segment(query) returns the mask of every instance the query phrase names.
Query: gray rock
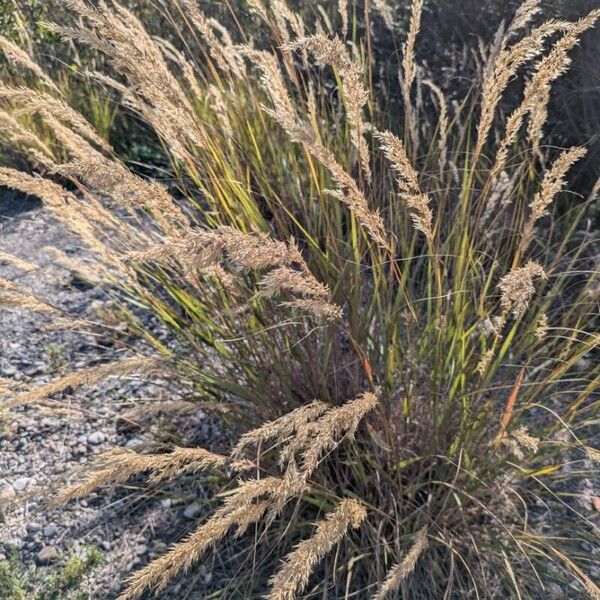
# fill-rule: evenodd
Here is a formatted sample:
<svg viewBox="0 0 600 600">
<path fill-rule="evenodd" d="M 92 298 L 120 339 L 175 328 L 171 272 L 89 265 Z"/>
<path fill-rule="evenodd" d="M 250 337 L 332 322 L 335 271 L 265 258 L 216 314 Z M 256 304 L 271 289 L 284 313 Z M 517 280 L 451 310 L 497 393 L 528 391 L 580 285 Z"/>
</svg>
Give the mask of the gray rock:
<svg viewBox="0 0 600 600">
<path fill-rule="evenodd" d="M 22 477 L 15 480 L 12 485 L 15 491 L 20 492 L 26 489 L 30 482 L 30 478 L 28 477 Z"/>
<path fill-rule="evenodd" d="M 147 553 L 148 551 L 148 546 L 144 544 L 137 544 L 135 548 L 135 554 L 139 556 L 140 556 Z"/>
<path fill-rule="evenodd" d="M 7 365 L 3 367 L 1 371 L 3 375 L 7 377 L 11 377 L 13 376 L 18 372 L 17 368 L 12 365 Z"/>
<path fill-rule="evenodd" d="M 45 546 L 37 553 L 36 557 L 36 561 L 41 565 L 46 564 L 53 562 L 59 558 L 59 554 L 58 549 L 54 546 Z"/>
<path fill-rule="evenodd" d="M 103 550 L 108 551 L 111 549 L 111 543 L 105 540 L 103 540 L 98 543 Z"/>
<path fill-rule="evenodd" d="M 167 499 L 162 499 L 160 502 L 161 508 L 166 509 L 170 508 L 172 505 L 172 500 L 169 498 L 165 498 Z"/>
<path fill-rule="evenodd" d="M 34 534 L 42 530 L 42 526 L 40 523 L 36 522 L 30 522 L 26 524 L 26 529 L 29 534 Z"/>
<path fill-rule="evenodd" d="M 132 438 L 126 442 L 125 447 L 131 449 L 135 448 L 144 444 L 145 442 L 142 440 L 138 438 Z"/>
<path fill-rule="evenodd" d="M 200 513 L 202 509 L 198 503 L 192 503 L 185 508 L 183 512 L 183 516 L 188 519 L 193 519 L 197 517 Z"/>
<path fill-rule="evenodd" d="M 43 535 L 48 538 L 56 536 L 58 532 L 58 528 L 54 524 L 50 524 L 43 528 Z"/>
<path fill-rule="evenodd" d="M 72 451 L 75 456 L 84 455 L 87 451 L 87 447 L 83 444 L 77 444 L 77 445 L 73 447 Z"/>
<path fill-rule="evenodd" d="M 89 444 L 96 445 L 103 443 L 106 439 L 105 433 L 98 431 L 92 433 L 87 436 L 87 440 Z"/>
</svg>

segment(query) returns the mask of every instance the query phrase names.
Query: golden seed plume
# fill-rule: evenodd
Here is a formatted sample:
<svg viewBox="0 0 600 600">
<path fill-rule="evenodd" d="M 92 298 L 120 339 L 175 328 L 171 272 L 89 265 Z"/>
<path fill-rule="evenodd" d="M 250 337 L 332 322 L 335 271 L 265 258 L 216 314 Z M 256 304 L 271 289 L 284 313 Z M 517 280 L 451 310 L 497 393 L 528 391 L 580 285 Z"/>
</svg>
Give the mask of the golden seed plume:
<svg viewBox="0 0 600 600">
<path fill-rule="evenodd" d="M 146 251 L 131 253 L 129 258 L 135 262 L 146 261 L 171 262 L 176 261 L 183 265 L 185 273 L 194 273 L 199 267 L 204 268 L 216 266 L 226 257 L 236 269 L 251 270 L 273 269 L 259 281 L 260 296 L 271 297 L 284 292 L 304 296 L 292 302 L 284 303 L 328 319 L 341 319 L 342 309 L 329 301 L 330 293 L 329 287 L 318 281 L 310 271 L 301 253 L 292 239 L 288 244 L 274 239 L 262 232 L 247 234 L 228 226 L 222 226 L 214 230 L 190 229 L 185 236 Z"/>
<path fill-rule="evenodd" d="M 555 197 L 561 190 L 564 184 L 566 174 L 572 165 L 586 154 L 586 149 L 581 147 L 574 147 L 560 154 L 549 170 L 545 172 L 543 180 L 540 189 L 529 206 L 531 211 L 528 219 L 525 223 L 519 248 L 521 254 L 527 249 L 533 237 L 535 224 L 541 218 L 547 214 L 547 208 L 551 204 Z"/>
<path fill-rule="evenodd" d="M 386 27 L 392 32 L 394 32 L 394 16 L 392 8 L 388 3 L 387 0 L 373 0 L 373 6 L 380 15 Z"/>
<path fill-rule="evenodd" d="M 133 575 L 124 593 L 120 596 L 118 600 L 132 600 L 139 597 L 147 590 L 151 589 L 157 593 L 164 589 L 171 579 L 179 573 L 187 570 L 215 543 L 222 539 L 232 527 L 237 527 L 237 535 L 241 534 L 252 524 L 258 521 L 269 509 L 278 513 L 289 499 L 301 496 L 307 486 L 302 482 L 295 482 L 275 477 L 269 477 L 264 479 L 247 481 L 243 482 L 227 496 L 221 507 L 211 516 L 207 522 L 181 542 L 177 543 L 166 553 Z"/>
<path fill-rule="evenodd" d="M 424 233 L 428 240 L 433 240 L 433 215 L 429 206 L 429 197 L 421 192 L 418 180 L 418 174 L 412 165 L 402 142 L 396 135 L 389 131 L 383 131 L 375 134 L 387 159 L 398 176 L 397 181 L 401 196 L 405 201 L 411 210 L 411 216 L 415 228 Z"/>
<path fill-rule="evenodd" d="M 329 171 L 332 178 L 339 187 L 338 190 L 326 191 L 348 207 L 378 245 L 390 251 L 392 245 L 388 238 L 382 218 L 377 212 L 371 210 L 364 194 L 352 176 L 348 174 L 335 158 L 334 154 L 319 141 L 309 125 L 298 120 L 286 88 L 276 57 L 268 52 L 260 52 L 246 48 L 246 54 L 262 72 L 262 80 L 264 88 L 270 96 L 273 105 L 273 109 L 265 108 L 266 112 L 272 116 L 282 127 L 293 141 L 303 144 L 312 155 Z"/>
<path fill-rule="evenodd" d="M 42 82 L 49 87 L 60 94 L 60 90 L 50 78 L 32 58 L 28 53 L 5 37 L 0 35 L 0 49 L 11 63 L 29 70 Z"/>
<path fill-rule="evenodd" d="M 437 98 L 439 106 L 439 119 L 438 123 L 439 137 L 439 158 L 438 162 L 439 166 L 440 176 L 442 176 L 445 169 L 447 158 L 447 145 L 449 124 L 447 104 L 445 96 L 442 90 L 435 84 L 431 81 L 427 79 L 423 80 L 423 84 L 429 87 Z"/>
<path fill-rule="evenodd" d="M 331 408 L 316 420 L 308 422 L 298 428 L 295 435 L 283 449 L 280 456 L 282 462 L 292 462 L 297 453 L 300 458 L 300 466 L 302 478 L 308 479 L 317 467 L 320 459 L 325 452 L 337 446 L 343 438 L 352 439 L 359 424 L 366 414 L 377 406 L 378 400 L 375 394 L 366 392 L 338 407 Z"/>
<path fill-rule="evenodd" d="M 12 398 L 4 402 L 3 407 L 10 408 L 37 403 L 47 398 L 51 395 L 72 387 L 87 387 L 92 386 L 110 377 L 134 373 L 148 373 L 165 364 L 162 359 L 154 357 L 135 357 L 111 363 L 91 367 L 74 372 L 49 383 L 42 385 L 16 395 Z"/>
<path fill-rule="evenodd" d="M 239 77 L 244 76 L 244 65 L 243 60 L 237 51 L 235 51 L 233 46 L 226 38 L 224 43 L 217 38 L 214 31 L 214 24 L 202 12 L 198 7 L 196 1 L 182 0 L 182 4 L 186 9 L 190 17 L 192 22 L 206 43 L 210 54 L 222 71 L 226 73 L 230 72 Z"/>
<path fill-rule="evenodd" d="M 28 157 L 32 159 L 45 168 L 50 168 L 54 161 L 52 151 L 32 132 L 26 128 L 16 119 L 10 114 L 4 110 L 0 109 L 0 129 L 2 132 L 2 138 L 1 143 L 9 147 L 16 152 L 22 151 L 26 153 Z"/>
<path fill-rule="evenodd" d="M 280 444 L 296 431 L 317 418 L 330 409 L 329 405 L 323 402 L 316 400 L 306 405 L 298 408 L 273 421 L 268 422 L 256 429 L 252 430 L 241 436 L 238 442 L 232 452 L 232 456 L 236 457 L 240 457 L 247 446 L 253 445 L 257 446 L 269 440 L 275 440 L 275 444 Z"/>
<path fill-rule="evenodd" d="M 310 576 L 316 565 L 347 535 L 350 528 L 358 528 L 367 516 L 365 509 L 358 501 L 346 499 L 341 502 L 337 508 L 317 524 L 315 533 L 309 538 L 300 542 L 296 548 L 285 558 L 283 566 L 271 579 L 271 590 L 267 596 L 267 600 L 292 600 L 305 589 L 308 584 Z"/>
<path fill-rule="evenodd" d="M 340 14 L 342 26 L 342 34 L 345 39 L 348 33 L 348 0 L 338 0 L 338 13 Z"/>
<path fill-rule="evenodd" d="M 86 470 L 91 472 L 81 481 L 60 490 L 54 502 L 61 505 L 72 499 L 87 495 L 98 488 L 109 484 L 113 486 L 126 482 L 134 476 L 145 472 L 149 473 L 148 482 L 154 484 L 166 479 L 173 479 L 186 474 L 213 468 L 228 467 L 238 471 L 245 471 L 255 467 L 250 461 L 234 460 L 211 452 L 201 448 L 195 448 L 173 447 L 170 452 L 158 454 L 141 454 L 125 448 L 115 448 L 97 457 L 94 461 Z"/>
<path fill-rule="evenodd" d="M 415 59 L 415 45 L 417 36 L 420 30 L 423 5 L 423 0 L 412 0 L 411 13 L 408 33 L 406 42 L 403 46 L 402 71 L 400 81 L 407 126 L 410 133 L 413 155 L 417 154 L 419 141 L 416 111 L 411 98 L 411 91 L 417 72 L 417 67 Z"/>
<path fill-rule="evenodd" d="M 508 38 L 517 31 L 526 27 L 535 16 L 541 11 L 540 4 L 540 0 L 525 0 L 517 9 L 513 18 L 506 32 L 506 38 Z"/>
<path fill-rule="evenodd" d="M 485 72 L 481 95 L 481 112 L 477 132 L 477 139 L 474 152 L 476 157 L 480 155 L 488 136 L 493 123 L 495 112 L 501 97 L 515 73 L 523 65 L 539 56 L 544 49 L 544 43 L 547 38 L 559 30 L 568 29 L 569 23 L 553 20 L 549 20 L 537 27 L 528 35 L 509 47 L 502 47 L 495 57 L 492 63 L 488 65 Z"/>
<path fill-rule="evenodd" d="M 18 269 L 25 272 L 29 272 L 37 270 L 39 267 L 37 265 L 13 255 L 0 250 L 0 262 L 5 262 Z"/>
<path fill-rule="evenodd" d="M 548 316 L 544 313 L 540 315 L 536 328 L 535 335 L 537 341 L 543 341 L 547 336 L 549 327 L 548 324 Z"/>
<path fill-rule="evenodd" d="M 84 138 L 95 144 L 107 152 L 111 152 L 111 147 L 96 131 L 88 121 L 64 101 L 44 92 L 24 87 L 10 87 L 0 84 L 0 99 L 21 107 L 14 113 L 35 114 L 51 113 L 56 119 L 67 123 Z"/>
<path fill-rule="evenodd" d="M 495 353 L 494 348 L 490 348 L 482 354 L 478 363 L 476 367 L 476 371 L 483 377 L 487 371 L 488 368 L 493 358 Z"/>
<path fill-rule="evenodd" d="M 592 26 L 600 15 L 600 10 L 596 10 L 574 23 L 565 24 L 564 28 L 566 32 L 563 36 L 553 47 L 547 56 L 540 60 L 536 67 L 535 73 L 526 84 L 522 102 L 508 118 L 504 138 L 500 142 L 491 176 L 494 178 L 504 169 L 511 145 L 515 142 L 525 118 L 529 115 L 528 137 L 536 154 L 540 155 L 539 146 L 543 126 L 547 118 L 547 109 L 550 97 L 551 84 L 567 70 L 571 62 L 568 53 L 577 43 L 581 34 Z"/>
<path fill-rule="evenodd" d="M 533 281 L 536 277 L 545 277 L 545 272 L 541 265 L 533 261 L 528 261 L 524 266 L 512 270 L 500 280 L 498 286 L 501 292 L 501 305 L 504 311 L 512 311 L 513 316 L 517 319 L 521 318 L 527 309 L 529 303 L 535 292 Z"/>
<path fill-rule="evenodd" d="M 413 544 L 408 552 L 401 562 L 397 563 L 388 573 L 384 582 L 373 598 L 373 600 L 384 600 L 397 592 L 400 586 L 413 571 L 419 559 L 428 546 L 427 533 L 427 528 L 425 527 L 416 534 Z"/>
<path fill-rule="evenodd" d="M 322 35 L 316 35 L 309 37 L 303 38 L 285 47 L 288 51 L 298 48 L 302 48 L 310 52 L 316 57 L 318 64 L 330 64 L 340 75 L 342 82 L 344 101 L 351 130 L 351 140 L 358 153 L 359 161 L 367 181 L 371 181 L 371 171 L 369 163 L 369 150 L 364 136 L 365 126 L 363 119 L 363 110 L 369 98 L 369 93 L 362 82 L 363 76 L 361 67 L 350 57 L 342 40 L 337 37 L 330 39 Z"/>
</svg>

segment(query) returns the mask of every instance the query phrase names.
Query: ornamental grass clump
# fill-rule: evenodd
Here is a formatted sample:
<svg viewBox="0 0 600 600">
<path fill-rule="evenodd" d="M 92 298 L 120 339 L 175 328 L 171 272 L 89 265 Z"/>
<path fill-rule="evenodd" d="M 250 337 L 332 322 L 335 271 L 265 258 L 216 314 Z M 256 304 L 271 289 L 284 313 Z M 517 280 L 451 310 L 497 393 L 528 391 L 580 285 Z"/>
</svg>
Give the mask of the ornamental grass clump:
<svg viewBox="0 0 600 600">
<path fill-rule="evenodd" d="M 206 598 L 540 598 L 559 588 L 566 598 L 600 597 L 597 583 L 598 525 L 584 487 L 598 469 L 599 365 L 591 360 L 599 343 L 597 242 L 586 217 L 600 187 L 559 207 L 569 170 L 585 153 L 584 146 L 559 150 L 542 144 L 551 84 L 567 68 L 576 42 L 600 17 L 598 9 L 576 21 L 536 22 L 540 1 L 527 0 L 481 55 L 480 78 L 458 102 L 418 53 L 426 2 L 415 0 L 407 11 L 379 1 L 358 11 L 352 2 L 329 3 L 295 12 L 282 0 L 253 0 L 244 8 L 218 7 L 224 26 L 192 0 L 166 0 L 157 4 L 166 32 L 150 34 L 136 14 L 118 3 L 67 1 L 73 22 L 48 25 L 72 44 L 87 46 L 103 56 L 102 69 L 84 73 L 89 82 L 154 134 L 162 163 L 154 178 L 134 173 L 104 138 L 72 108 L 33 59 L 3 41 L 4 58 L 25 69 L 32 88 L 0 83 L 0 135 L 28 160 L 29 171 L 0 168 L 0 184 L 38 197 L 96 255 L 98 281 L 119 304 L 141 356 L 73 373 L 30 389 L 0 388 L 4 407 L 50 407 L 68 390 L 80 394 L 109 376 L 134 373 L 167 381 L 175 402 L 182 382 L 195 391 L 191 400 L 216 411 L 230 444 L 209 450 L 165 443 L 149 451 L 112 449 L 57 494 L 61 502 L 140 477 L 151 488 L 176 480 L 191 486 L 208 471 L 215 501 L 185 537 L 130 577 L 120 598 L 131 599 L 162 592 L 197 566 L 214 550 L 219 558 Z M 115 333 L 109 324 L 80 320 L 8 282 L 0 283 L 0 308 L 37 311 L 54 326 Z M 374 60 L 372 22 L 393 31 L 399 51 L 388 59 L 400 78 L 400 98 L 394 98 Z M 504 115 L 502 96 L 515 79 L 524 79 L 522 104 Z M 163 323 L 169 335 L 158 340 L 143 315 Z M 10 257 L 16 268 L 31 267 Z"/>
</svg>

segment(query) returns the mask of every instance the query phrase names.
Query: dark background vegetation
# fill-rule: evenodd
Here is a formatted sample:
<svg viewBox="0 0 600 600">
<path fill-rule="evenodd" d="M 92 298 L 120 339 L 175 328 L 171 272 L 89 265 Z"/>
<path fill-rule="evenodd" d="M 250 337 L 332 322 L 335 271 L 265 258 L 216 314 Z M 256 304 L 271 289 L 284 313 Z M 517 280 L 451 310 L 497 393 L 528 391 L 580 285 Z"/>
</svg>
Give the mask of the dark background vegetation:
<svg viewBox="0 0 600 600">
<path fill-rule="evenodd" d="M 472 49 L 477 47 L 477 40 L 490 41 L 501 23 L 510 20 L 522 0 L 427 0 L 424 10 L 422 34 L 417 43 L 417 58 L 426 63 L 435 81 L 454 98 L 459 98 L 472 87 L 480 59 Z M 600 175 L 600 62 L 597 57 L 600 46 L 600 26 L 583 35 L 580 45 L 572 52 L 573 63 L 571 69 L 554 84 L 546 136 L 550 145 L 564 147 L 585 143 L 589 153 L 573 170 L 570 189 L 582 195 L 586 195 Z M 62 80 L 72 101 L 93 123 L 100 117 L 90 112 L 99 108 L 89 106 L 89 82 L 80 74 L 84 71 L 97 69 L 104 59 L 96 53 L 78 50 L 45 29 L 43 23 L 47 20 L 63 22 L 68 19 L 68 10 L 60 0 L 0 0 L 0 32 L 34 51 L 36 58 Z M 116 150 L 133 164 L 161 163 L 156 142 L 142 124 L 120 113 L 116 106 L 108 102 L 101 109 L 102 125 L 110 130 L 110 139 Z M 373 69 L 375 76 L 400 99 L 396 72 L 401 58 L 397 39 L 387 31 L 380 19 L 375 18 L 372 25 L 378 64 Z M 600 5 L 599 0 L 545 0 L 538 21 L 548 18 L 577 19 Z M 160 15 L 162 0 L 125 0 L 156 34 L 166 35 L 163 19 Z M 245 5 L 241 0 L 226 0 L 219 2 L 199 0 L 203 10 L 226 21 L 230 1 L 236 6 Z M 395 10 L 399 32 L 405 31 L 410 2 L 388 0 Z M 520 90 L 517 85 L 503 99 L 502 110 L 507 113 L 518 103 Z M 289 4 L 303 11 L 314 11 L 318 2 L 293 0 Z M 330 13 L 335 18 L 337 2 L 331 0 Z M 361 15 L 362 1 L 354 2 L 356 14 Z M 4 63 L 0 63 L 0 68 L 11 68 Z M 29 40 L 22 34 L 29 31 Z"/>
</svg>

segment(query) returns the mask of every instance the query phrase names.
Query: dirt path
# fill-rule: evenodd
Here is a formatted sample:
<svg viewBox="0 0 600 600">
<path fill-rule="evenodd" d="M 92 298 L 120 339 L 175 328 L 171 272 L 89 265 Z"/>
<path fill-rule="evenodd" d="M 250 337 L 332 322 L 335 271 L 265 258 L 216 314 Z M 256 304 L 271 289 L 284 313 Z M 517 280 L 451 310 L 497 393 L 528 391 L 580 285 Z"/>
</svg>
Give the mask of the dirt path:
<svg viewBox="0 0 600 600">
<path fill-rule="evenodd" d="M 48 510 L 43 501 L 44 494 L 61 480 L 66 481 L 73 470 L 84 467 L 98 454 L 115 444 L 132 448 L 149 442 L 149 438 L 114 417 L 135 405 L 136 400 L 159 399 L 167 392 L 159 385 L 147 383 L 131 378 L 110 380 L 92 392 L 66 394 L 60 399 L 69 405 L 83 410 L 80 415 L 51 413 L 43 415 L 28 408 L 20 409 L 16 422 L 7 422 L 0 432 L 0 500 L 4 505 L 4 523 L 0 524 L 0 559 L 5 559 L 5 576 L 0 568 L 0 598 L 9 597 L 8 585 L 22 585 L 25 599 L 114 598 L 130 571 L 161 552 L 189 527 L 197 513 L 193 498 L 160 492 L 138 503 L 136 494 L 103 492 L 54 510 Z M 0 250 L 40 265 L 40 270 L 24 272 L 0 260 L 0 277 L 34 292 L 37 296 L 84 317 L 92 318 L 107 300 L 103 290 L 87 284 L 56 263 L 47 246 L 58 247 L 67 254 L 85 260 L 87 253 L 65 229 L 36 203 L 5 195 L 0 202 Z M 46 382 L 73 368 L 81 368 L 115 360 L 128 352 L 99 337 L 72 331 L 47 331 L 48 319 L 22 310 L 0 310 L 0 378 L 22 384 Z M 196 439 L 209 439 L 214 433 L 207 418 L 200 412 L 189 416 L 188 421 Z M 75 584 L 63 588 L 60 577 L 75 563 L 83 566 Z M 177 585 L 161 597 L 180 598 Z"/>
</svg>

